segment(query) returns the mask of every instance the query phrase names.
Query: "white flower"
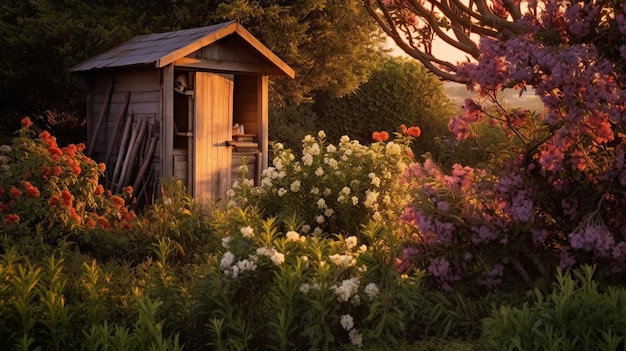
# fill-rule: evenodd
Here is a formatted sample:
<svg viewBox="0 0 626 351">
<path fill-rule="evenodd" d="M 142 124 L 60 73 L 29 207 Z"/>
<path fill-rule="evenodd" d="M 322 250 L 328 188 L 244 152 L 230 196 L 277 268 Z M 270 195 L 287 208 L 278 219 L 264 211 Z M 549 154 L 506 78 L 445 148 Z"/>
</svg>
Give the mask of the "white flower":
<svg viewBox="0 0 626 351">
<path fill-rule="evenodd" d="M 319 155 L 320 153 L 320 149 L 319 144 L 315 143 L 316 144 L 312 144 L 308 149 L 308 153 L 310 153 L 312 155 Z"/>
<path fill-rule="evenodd" d="M 304 283 L 300 285 L 299 290 L 301 292 L 304 294 L 307 294 L 311 287 L 308 283 Z"/>
<path fill-rule="evenodd" d="M 378 295 L 379 291 L 379 287 L 375 283 L 371 282 L 367 284 L 364 290 L 364 293 L 371 299 Z"/>
<path fill-rule="evenodd" d="M 315 139 L 310 135 L 306 135 L 303 140 L 304 143 L 310 143 L 315 142 Z"/>
<path fill-rule="evenodd" d="M 264 187 L 272 187 L 273 183 L 271 178 L 267 177 L 268 178 L 263 178 L 261 181 L 261 186 Z"/>
<path fill-rule="evenodd" d="M 310 225 L 304 224 L 306 225 L 302 225 L 301 230 L 302 232 L 306 234 L 306 233 L 310 232 L 311 228 Z"/>
<path fill-rule="evenodd" d="M 334 264 L 338 266 L 345 267 L 351 266 L 353 263 L 353 256 L 349 255 L 343 255 L 335 254 L 329 256 L 329 260 Z"/>
<path fill-rule="evenodd" d="M 332 192 L 333 191 L 329 188 L 325 188 L 322 194 L 325 196 L 327 196 L 331 194 Z"/>
<path fill-rule="evenodd" d="M 341 191 L 340 190 L 339 194 L 342 195 L 346 196 L 350 194 L 351 190 L 350 188 L 346 186 L 347 187 L 343 187 Z"/>
<path fill-rule="evenodd" d="M 279 171 L 283 169 L 283 160 L 278 157 L 276 157 L 273 161 L 273 162 L 275 169 Z"/>
<path fill-rule="evenodd" d="M 377 222 L 378 222 L 382 221 L 382 217 L 380 213 L 380 212 L 376 211 L 372 216 L 372 219 Z"/>
<path fill-rule="evenodd" d="M 326 149 L 327 153 L 332 153 L 336 152 L 337 148 L 333 145 L 332 144 L 328 145 Z"/>
<path fill-rule="evenodd" d="M 298 180 L 294 180 L 290 185 L 290 190 L 293 192 L 298 192 L 300 190 L 301 186 L 301 182 Z"/>
<path fill-rule="evenodd" d="M 257 255 L 264 256 L 269 256 L 271 253 L 269 249 L 265 247 L 260 247 L 256 249 L 256 251 Z"/>
<path fill-rule="evenodd" d="M 233 189 L 229 189 L 226 194 L 227 197 L 231 198 L 235 196 L 235 191 Z"/>
<path fill-rule="evenodd" d="M 284 263 L 285 258 L 284 254 L 281 253 L 275 250 L 273 250 L 272 254 L 270 257 L 271 261 L 277 266 L 282 264 L 283 263 Z"/>
<path fill-rule="evenodd" d="M 333 215 L 334 211 L 333 209 L 328 208 L 324 211 L 324 215 L 327 217 L 331 217 Z"/>
<path fill-rule="evenodd" d="M 281 197 L 285 195 L 288 191 L 284 188 L 282 186 L 279 190 L 278 188 L 278 196 Z"/>
<path fill-rule="evenodd" d="M 359 200 L 357 196 L 352 196 L 351 198 L 353 206 L 356 206 L 357 205 Z"/>
<path fill-rule="evenodd" d="M 222 238 L 222 247 L 226 248 L 227 249 L 229 248 L 230 242 L 232 238 L 230 236 Z"/>
<path fill-rule="evenodd" d="M 357 239 L 356 236 L 350 236 L 345 239 L 345 242 L 348 249 L 352 249 L 352 248 L 356 247 L 357 243 Z"/>
<path fill-rule="evenodd" d="M 316 218 L 316 222 L 320 224 L 325 222 L 325 217 L 322 215 L 318 215 Z"/>
<path fill-rule="evenodd" d="M 278 150 L 282 150 L 284 149 L 284 145 L 281 143 L 275 143 L 274 145 L 274 149 L 278 151 Z"/>
<path fill-rule="evenodd" d="M 286 176 L 286 172 L 283 170 L 284 171 L 280 171 L 277 175 L 277 178 L 280 179 L 284 178 Z"/>
<path fill-rule="evenodd" d="M 1 145 L 0 148 L 0 152 L 4 153 L 8 153 L 12 150 L 10 146 L 5 144 L 6 145 Z"/>
<path fill-rule="evenodd" d="M 350 340 L 352 344 L 359 348 L 361 348 L 363 345 L 363 338 L 362 334 L 358 333 L 357 328 L 350 330 L 349 335 Z"/>
<path fill-rule="evenodd" d="M 368 176 L 371 180 L 371 184 L 375 186 L 375 187 L 379 187 L 380 185 L 381 179 L 378 177 L 373 173 L 369 173 Z"/>
<path fill-rule="evenodd" d="M 365 253 L 367 251 L 367 247 L 364 243 L 363 245 L 361 245 L 359 249 L 359 253 Z"/>
<path fill-rule="evenodd" d="M 389 142 L 386 146 L 386 151 L 388 155 L 397 155 L 401 154 L 401 147 L 397 144 L 393 142 Z"/>
<path fill-rule="evenodd" d="M 318 133 L 318 137 L 321 138 L 325 138 L 326 136 L 325 132 L 322 130 L 321 129 Z"/>
<path fill-rule="evenodd" d="M 306 153 L 302 158 L 302 161 L 305 166 L 311 166 L 313 162 L 313 157 L 310 153 Z"/>
<path fill-rule="evenodd" d="M 341 316 L 340 321 L 341 326 L 346 330 L 349 331 L 354 328 L 354 321 L 352 316 L 348 314 L 346 314 Z"/>
<path fill-rule="evenodd" d="M 286 237 L 287 241 L 300 241 L 300 237 L 299 233 L 298 233 L 294 231 L 289 231 L 286 233 Z"/>
<path fill-rule="evenodd" d="M 311 194 L 317 195 L 318 193 L 319 195 L 319 188 L 315 187 L 314 186 L 311 190 Z"/>
<path fill-rule="evenodd" d="M 331 288 L 338 295 L 337 300 L 345 302 L 349 301 L 350 297 L 358 291 L 359 281 L 358 279 L 353 277 L 349 279 L 343 280 L 340 286 L 333 285 Z"/>
<path fill-rule="evenodd" d="M 330 159 L 325 159 L 325 163 L 327 163 L 333 170 L 337 170 L 338 168 L 338 162 L 337 160 L 333 158 L 328 158 Z"/>
<path fill-rule="evenodd" d="M 312 234 L 315 235 L 319 235 L 323 233 L 323 231 L 319 226 L 314 229 Z"/>
<path fill-rule="evenodd" d="M 340 141 L 342 143 L 346 143 L 350 142 L 350 138 L 346 135 L 342 135 L 344 136 L 341 136 Z"/>
<path fill-rule="evenodd" d="M 233 263 L 235 259 L 235 255 L 232 252 L 228 251 L 227 251 L 222 258 L 220 264 L 220 268 L 224 270 L 228 269 Z"/>
<path fill-rule="evenodd" d="M 377 200 L 379 195 L 379 193 L 375 191 L 372 191 L 368 189 L 367 191 L 366 189 L 366 200 L 365 198 L 364 204 L 365 206 L 370 208 L 373 207 L 373 206 Z"/>
<path fill-rule="evenodd" d="M 317 201 L 317 205 L 319 209 L 327 208 L 326 207 L 325 199 L 323 198 L 319 198 Z"/>
<path fill-rule="evenodd" d="M 254 230 L 251 226 L 241 227 L 240 231 L 243 237 L 248 238 L 250 238 L 254 236 Z"/>
<path fill-rule="evenodd" d="M 236 267 L 238 267 L 241 272 L 246 271 L 252 271 L 256 270 L 257 266 L 254 262 L 248 259 L 243 259 L 245 260 L 238 261 Z"/>
<path fill-rule="evenodd" d="M 321 177 L 324 173 L 324 169 L 323 171 L 322 167 L 318 167 L 315 172 L 315 175 L 319 177 Z"/>
</svg>

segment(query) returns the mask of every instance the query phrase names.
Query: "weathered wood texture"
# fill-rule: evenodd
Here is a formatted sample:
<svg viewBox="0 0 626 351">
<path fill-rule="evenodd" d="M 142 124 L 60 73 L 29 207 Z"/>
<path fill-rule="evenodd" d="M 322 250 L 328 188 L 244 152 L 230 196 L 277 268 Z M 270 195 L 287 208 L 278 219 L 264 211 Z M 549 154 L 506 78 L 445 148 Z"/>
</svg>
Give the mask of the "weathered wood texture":
<svg viewBox="0 0 626 351">
<path fill-rule="evenodd" d="M 231 147 L 227 144 L 232 138 L 232 115 L 234 78 L 233 74 L 223 74 L 196 72 L 195 100 L 194 159 L 195 179 L 193 193 L 194 197 L 200 201 L 214 201 L 224 196 L 231 185 Z"/>
</svg>

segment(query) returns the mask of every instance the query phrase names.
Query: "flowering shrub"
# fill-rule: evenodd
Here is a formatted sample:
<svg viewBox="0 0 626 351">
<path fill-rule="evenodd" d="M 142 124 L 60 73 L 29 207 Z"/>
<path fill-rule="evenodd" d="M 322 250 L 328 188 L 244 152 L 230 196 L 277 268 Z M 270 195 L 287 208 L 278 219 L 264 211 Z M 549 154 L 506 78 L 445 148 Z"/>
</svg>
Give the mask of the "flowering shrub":
<svg viewBox="0 0 626 351">
<path fill-rule="evenodd" d="M 216 348 L 243 339 L 249 345 L 259 345 L 260 349 L 332 349 L 347 343 L 359 348 L 381 337 L 392 339 L 405 331 L 404 318 L 411 318 L 416 306 L 401 297 L 405 290 L 417 292 L 418 287 L 413 279 L 401 278 L 392 265 L 397 239 L 382 226 L 374 225 L 364 228 L 359 234 L 363 241 L 354 236 L 312 236 L 302 231 L 302 226 L 291 227 L 285 232 L 279 231 L 280 223 L 275 219 L 261 220 L 257 217 L 248 217 L 242 212 L 243 217 L 233 218 L 241 225 L 237 228 L 229 228 L 223 232 L 223 253 L 215 258 L 216 274 L 211 274 L 200 283 L 200 305 L 197 313 L 198 325 L 207 324 L 212 335 L 212 343 Z"/>
<path fill-rule="evenodd" d="M 129 228 L 136 215 L 126 207 L 126 202 L 132 195 L 132 188 L 126 188 L 121 196 L 113 195 L 97 182 L 105 169 L 104 164 L 98 164 L 83 154 L 85 148 L 83 144 L 60 147 L 54 138 L 46 130 L 38 134 L 31 128 L 32 122 L 25 117 L 22 121 L 22 127 L 10 145 L 0 145 L 0 218 L 4 225 L 0 231 L 14 235 L 36 231 L 52 242 L 78 229 L 101 228 Z"/>
<path fill-rule="evenodd" d="M 309 135 L 302 140 L 302 155 L 295 154 L 292 150 L 283 148 L 282 144 L 274 144 L 272 166 L 263 171 L 260 185 L 254 188 L 250 182 L 236 183 L 229 193 L 231 205 L 239 204 L 256 206 L 267 216 L 277 216 L 281 218 L 296 216 L 296 220 L 303 223 L 302 230 L 304 234 L 313 233 L 317 234 L 339 232 L 356 233 L 361 225 L 365 224 L 371 220 L 386 223 L 395 223 L 408 200 L 407 186 L 399 182 L 401 174 L 411 161 L 413 156 L 409 144 L 414 137 L 419 136 L 419 127 L 404 127 L 404 133 L 395 133 L 395 140 L 387 141 L 390 135 L 386 132 L 376 132 L 374 136 L 376 142 L 367 147 L 346 136 L 342 137 L 337 146 L 327 143 L 324 131 L 319 131 L 317 138 Z"/>
<path fill-rule="evenodd" d="M 626 181 L 624 124 L 626 107 L 623 64 L 623 39 L 616 37 L 599 43 L 584 41 L 608 30 L 624 33 L 625 6 L 618 3 L 606 3 L 607 9 L 600 10 L 598 3 L 534 1 L 518 22 L 525 30 L 505 38 L 482 38 L 480 42 L 481 55 L 477 63 L 464 63 L 459 68 L 459 73 L 473 83 L 470 89 L 496 102 L 496 111 L 489 111 L 473 101 L 466 101 L 462 114 L 453 118 L 448 127 L 460 140 L 472 136 L 470 125 L 486 120 L 505 131 L 510 140 L 484 169 L 478 170 L 455 166 L 452 175 L 445 175 L 433 165 L 422 164 L 411 166 L 415 190 L 413 204 L 407 214 L 407 220 L 416 225 L 424 242 L 433 252 L 429 260 L 430 270 L 445 289 L 469 275 L 488 286 L 498 283 L 507 272 L 516 271 L 529 285 L 538 276 L 547 276 L 548 269 L 557 265 L 565 269 L 585 263 L 595 263 L 609 274 L 623 274 L 626 270 Z M 507 86 L 522 89 L 532 86 L 546 107 L 538 117 L 518 109 L 510 110 L 498 103 L 498 93 Z M 466 186 L 450 180 L 462 170 L 472 173 Z M 604 16 L 612 10 L 615 16 Z"/>
</svg>

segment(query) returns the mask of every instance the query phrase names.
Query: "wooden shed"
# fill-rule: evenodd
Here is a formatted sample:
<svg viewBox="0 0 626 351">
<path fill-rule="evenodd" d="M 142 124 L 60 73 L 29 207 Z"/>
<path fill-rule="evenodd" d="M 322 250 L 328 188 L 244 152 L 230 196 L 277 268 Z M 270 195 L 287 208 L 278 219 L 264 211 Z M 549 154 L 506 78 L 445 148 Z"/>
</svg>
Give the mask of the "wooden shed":
<svg viewBox="0 0 626 351">
<path fill-rule="evenodd" d="M 184 181 L 189 191 L 196 199 L 212 201 L 223 198 L 234 180 L 240 177 L 238 170 L 243 158 L 248 159 L 249 177 L 258 182 L 260 171 L 268 166 L 268 75 L 294 77 L 294 71 L 284 62 L 235 21 L 205 27 L 139 36 L 83 62 L 69 69 L 82 75 L 87 91 L 87 151 L 89 156 L 107 165 L 107 186 L 117 193 L 126 185 L 135 186 L 135 193 L 146 196 L 159 195 L 159 180 L 175 177 Z"/>
</svg>

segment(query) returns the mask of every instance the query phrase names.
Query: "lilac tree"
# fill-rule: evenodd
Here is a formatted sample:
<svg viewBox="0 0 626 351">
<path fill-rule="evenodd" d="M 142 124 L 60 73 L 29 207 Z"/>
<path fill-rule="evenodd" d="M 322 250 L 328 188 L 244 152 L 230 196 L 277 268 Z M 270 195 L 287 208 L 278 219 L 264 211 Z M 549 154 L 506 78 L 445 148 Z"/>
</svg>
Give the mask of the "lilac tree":
<svg viewBox="0 0 626 351">
<path fill-rule="evenodd" d="M 624 71 L 626 59 L 626 3 L 615 0 L 568 1 L 564 0 L 441 0 L 367 0 L 364 5 L 383 29 L 406 52 L 420 61 L 441 78 L 466 84 L 468 88 L 494 102 L 489 109 L 471 100 L 466 101 L 461 114 L 452 118 L 448 127 L 460 139 L 472 137 L 472 124 L 487 122 L 504 130 L 510 137 L 508 144 L 500 146 L 491 164 L 480 170 L 456 165 L 449 176 L 430 161 L 413 165 L 406 178 L 414 188 L 414 201 L 404 217 L 418 228 L 423 262 L 444 288 L 451 289 L 457 281 L 476 281 L 489 288 L 498 284 L 507 271 L 516 272 L 530 285 L 537 275 L 546 275 L 558 264 L 565 269 L 584 262 L 601 263 L 608 273 L 619 274 L 626 272 L 626 170 L 625 166 L 626 78 Z M 523 94 L 530 86 L 541 99 L 546 109 L 538 113 L 507 108 L 497 102 L 502 89 L 516 88 Z M 435 37 L 439 37 L 476 60 L 455 64 L 432 55 L 432 43 Z"/>
</svg>

